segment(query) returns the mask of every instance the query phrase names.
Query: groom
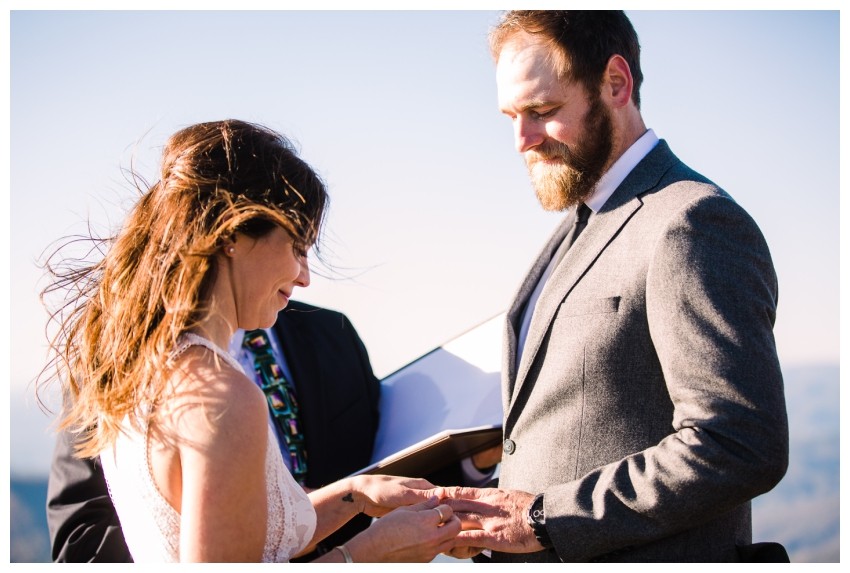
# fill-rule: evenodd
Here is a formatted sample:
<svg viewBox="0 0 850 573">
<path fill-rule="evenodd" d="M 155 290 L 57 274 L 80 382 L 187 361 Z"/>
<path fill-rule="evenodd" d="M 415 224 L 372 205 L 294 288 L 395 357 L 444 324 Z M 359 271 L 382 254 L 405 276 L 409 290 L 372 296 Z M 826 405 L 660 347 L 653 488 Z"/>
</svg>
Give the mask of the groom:
<svg viewBox="0 0 850 573">
<path fill-rule="evenodd" d="M 465 516 L 456 557 L 491 548 L 493 562 L 636 561 L 735 561 L 748 557 L 740 548 L 751 544 L 751 499 L 776 486 L 788 464 L 788 430 L 781 374 L 772 330 L 776 315 L 778 282 L 766 243 L 755 222 L 727 193 L 682 163 L 644 122 L 640 112 L 640 49 L 636 32 L 622 11 L 522 11 L 506 13 L 491 35 L 500 109 L 513 123 L 516 148 L 524 155 L 536 193 L 545 209 L 567 211 L 567 217 L 534 261 L 509 311 L 503 342 L 504 443 L 499 489 L 446 489 L 455 514 Z"/>
</svg>

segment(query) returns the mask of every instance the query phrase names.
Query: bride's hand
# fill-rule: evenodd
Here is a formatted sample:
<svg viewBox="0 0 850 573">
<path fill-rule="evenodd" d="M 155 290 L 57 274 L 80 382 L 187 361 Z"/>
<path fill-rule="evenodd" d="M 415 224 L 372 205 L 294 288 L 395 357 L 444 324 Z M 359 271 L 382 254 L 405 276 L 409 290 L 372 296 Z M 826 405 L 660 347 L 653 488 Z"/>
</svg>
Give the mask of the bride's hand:
<svg viewBox="0 0 850 573">
<path fill-rule="evenodd" d="M 435 496 L 426 501 L 407 507 L 398 508 L 377 521 L 346 544 L 349 548 L 355 562 L 430 562 L 439 554 L 451 550 L 455 538 L 461 530 L 461 524 L 448 505 L 440 504 Z"/>
<path fill-rule="evenodd" d="M 424 479 L 400 477 L 381 475 L 361 475 L 351 478 L 353 489 L 359 493 L 363 504 L 362 512 L 372 517 L 381 517 L 397 507 L 412 505 L 428 500 L 432 495 L 433 484 Z"/>
</svg>

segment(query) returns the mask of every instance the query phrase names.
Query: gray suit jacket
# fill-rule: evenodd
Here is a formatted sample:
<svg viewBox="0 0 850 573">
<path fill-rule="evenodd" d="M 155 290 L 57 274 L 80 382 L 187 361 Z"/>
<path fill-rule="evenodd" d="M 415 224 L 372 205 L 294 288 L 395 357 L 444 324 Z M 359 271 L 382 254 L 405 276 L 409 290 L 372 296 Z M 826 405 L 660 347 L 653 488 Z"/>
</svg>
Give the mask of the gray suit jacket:
<svg viewBox="0 0 850 573">
<path fill-rule="evenodd" d="M 766 243 L 754 221 L 726 193 L 679 161 L 663 140 L 635 168 L 596 215 L 566 255 L 541 293 L 520 364 L 516 365 L 518 331 L 524 304 L 572 221 L 570 215 L 542 251 L 523 282 L 508 314 L 504 336 L 503 393 L 505 438 L 513 441 L 514 452 L 503 456 L 499 487 L 544 494 L 545 521 L 556 549 L 528 555 L 494 554 L 494 561 L 736 561 L 736 545 L 751 542 L 751 499 L 771 489 L 786 473 L 788 454 L 788 432 L 782 379 L 772 332 L 777 304 L 777 280 Z"/>
</svg>

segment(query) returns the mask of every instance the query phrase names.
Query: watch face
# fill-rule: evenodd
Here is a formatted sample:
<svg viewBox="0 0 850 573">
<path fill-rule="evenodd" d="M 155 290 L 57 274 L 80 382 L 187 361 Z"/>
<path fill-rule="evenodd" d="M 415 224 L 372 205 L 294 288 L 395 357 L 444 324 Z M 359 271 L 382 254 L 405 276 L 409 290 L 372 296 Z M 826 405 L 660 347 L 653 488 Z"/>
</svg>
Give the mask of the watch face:
<svg viewBox="0 0 850 573">
<path fill-rule="evenodd" d="M 533 531 L 535 537 L 543 547 L 547 549 L 553 546 L 550 538 L 546 529 L 545 520 L 545 515 L 543 507 L 543 495 L 541 494 L 535 498 L 528 511 L 527 519 Z"/>
<path fill-rule="evenodd" d="M 542 524 L 545 523 L 545 516 L 543 506 L 543 496 L 539 494 L 534 500 L 529 509 L 528 518 L 531 523 L 538 523 Z"/>
<path fill-rule="evenodd" d="M 540 508 L 533 507 L 531 511 L 531 517 L 535 522 L 542 523 L 545 521 L 545 516 L 542 507 Z"/>
</svg>

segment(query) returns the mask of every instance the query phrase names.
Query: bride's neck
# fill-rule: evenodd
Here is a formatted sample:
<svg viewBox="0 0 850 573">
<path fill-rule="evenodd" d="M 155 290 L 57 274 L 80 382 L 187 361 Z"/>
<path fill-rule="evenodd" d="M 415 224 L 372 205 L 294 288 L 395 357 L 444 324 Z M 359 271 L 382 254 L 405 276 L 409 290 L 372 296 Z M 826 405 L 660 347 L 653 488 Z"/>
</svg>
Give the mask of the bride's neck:
<svg viewBox="0 0 850 573">
<path fill-rule="evenodd" d="M 201 336 L 211 341 L 222 348 L 227 348 L 232 337 L 236 329 L 230 323 L 226 318 L 221 315 L 216 313 L 212 313 L 203 319 L 195 326 L 190 331 Z"/>
</svg>

